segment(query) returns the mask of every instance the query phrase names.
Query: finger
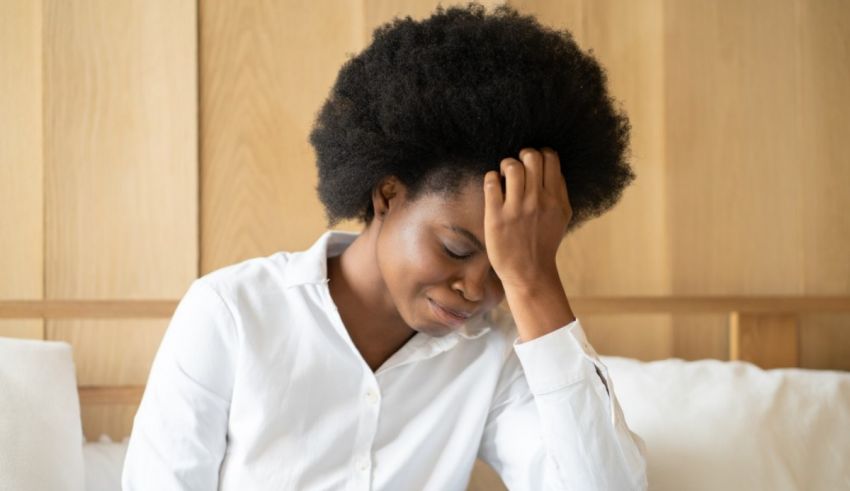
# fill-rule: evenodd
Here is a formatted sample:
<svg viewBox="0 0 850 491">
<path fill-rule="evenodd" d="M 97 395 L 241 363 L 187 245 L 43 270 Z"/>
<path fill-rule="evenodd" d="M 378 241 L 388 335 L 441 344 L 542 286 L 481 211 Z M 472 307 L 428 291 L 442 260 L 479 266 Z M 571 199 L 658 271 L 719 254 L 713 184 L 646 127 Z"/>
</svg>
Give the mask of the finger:
<svg viewBox="0 0 850 491">
<path fill-rule="evenodd" d="M 544 189 L 558 197 L 563 207 L 566 216 L 572 217 L 572 209 L 569 200 L 568 189 L 561 168 L 559 155 L 554 150 L 548 147 L 544 147 L 541 151 L 544 156 L 546 177 Z"/>
<path fill-rule="evenodd" d="M 518 160 L 510 157 L 501 160 L 501 174 L 505 176 L 506 181 L 505 188 L 504 208 L 516 209 L 522 202 L 524 194 L 525 180 L 525 174 L 524 165 Z"/>
<path fill-rule="evenodd" d="M 542 191 L 544 179 L 544 162 L 543 155 L 535 149 L 531 148 L 524 148 L 519 152 L 519 156 L 525 167 L 526 178 L 525 185 L 525 198 L 535 201 L 539 193 Z"/>
<path fill-rule="evenodd" d="M 544 162 L 544 170 L 543 187 L 546 191 L 558 196 L 564 186 L 563 177 L 561 171 L 560 161 L 556 152 L 552 149 L 548 147 L 541 148 Z"/>
<path fill-rule="evenodd" d="M 490 171 L 485 174 L 484 179 L 485 212 L 485 216 L 489 216 L 493 217 L 498 215 L 502 208 L 504 202 L 499 173 L 495 171 Z"/>
</svg>

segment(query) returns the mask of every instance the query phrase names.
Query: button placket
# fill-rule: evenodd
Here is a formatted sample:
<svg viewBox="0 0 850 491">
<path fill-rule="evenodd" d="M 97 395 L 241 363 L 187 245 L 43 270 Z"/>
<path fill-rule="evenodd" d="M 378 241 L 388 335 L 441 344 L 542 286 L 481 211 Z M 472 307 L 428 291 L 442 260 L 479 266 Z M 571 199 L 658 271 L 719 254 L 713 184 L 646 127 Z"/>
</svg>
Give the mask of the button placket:
<svg viewBox="0 0 850 491">
<path fill-rule="evenodd" d="M 359 472 L 364 473 L 368 472 L 371 466 L 370 459 L 366 456 L 361 456 L 357 461 L 356 467 Z"/>
<path fill-rule="evenodd" d="M 374 377 L 370 377 L 364 384 L 361 394 L 362 402 L 359 406 L 360 420 L 358 434 L 358 442 L 353 463 L 354 472 L 352 476 L 356 489 L 369 489 L 374 465 L 371 453 L 377 431 L 378 418 L 380 411 L 381 394 L 377 381 Z"/>
<path fill-rule="evenodd" d="M 374 389 L 370 388 L 371 389 L 368 389 L 365 395 L 365 398 L 368 404 L 374 406 L 375 404 L 376 406 L 379 401 L 379 397 L 377 393 Z"/>
</svg>

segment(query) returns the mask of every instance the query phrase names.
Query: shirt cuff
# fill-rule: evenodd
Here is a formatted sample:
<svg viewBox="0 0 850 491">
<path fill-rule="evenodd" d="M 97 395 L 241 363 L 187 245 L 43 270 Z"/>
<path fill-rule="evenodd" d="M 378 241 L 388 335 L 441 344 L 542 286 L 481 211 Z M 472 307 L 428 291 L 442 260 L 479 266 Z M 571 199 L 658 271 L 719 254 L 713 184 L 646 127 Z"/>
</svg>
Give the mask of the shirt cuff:
<svg viewBox="0 0 850 491">
<path fill-rule="evenodd" d="M 594 375 L 595 367 L 592 356 L 593 352 L 578 319 L 576 319 L 569 324 L 537 338 L 524 342 L 518 337 L 514 340 L 513 346 L 524 371 L 529 387 L 533 394 L 538 395 L 554 391 Z"/>
</svg>

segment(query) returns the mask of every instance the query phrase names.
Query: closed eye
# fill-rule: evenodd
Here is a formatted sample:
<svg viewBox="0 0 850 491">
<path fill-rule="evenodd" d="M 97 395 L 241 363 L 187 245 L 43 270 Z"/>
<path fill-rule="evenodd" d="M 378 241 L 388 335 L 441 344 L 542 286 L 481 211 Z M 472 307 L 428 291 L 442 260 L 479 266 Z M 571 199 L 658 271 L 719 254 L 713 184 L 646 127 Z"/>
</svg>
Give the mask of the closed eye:
<svg viewBox="0 0 850 491">
<path fill-rule="evenodd" d="M 450 250 L 450 249 L 445 246 L 443 246 L 444 251 L 451 257 L 457 259 L 465 259 L 471 256 L 471 254 L 462 255 L 456 254 Z"/>
</svg>

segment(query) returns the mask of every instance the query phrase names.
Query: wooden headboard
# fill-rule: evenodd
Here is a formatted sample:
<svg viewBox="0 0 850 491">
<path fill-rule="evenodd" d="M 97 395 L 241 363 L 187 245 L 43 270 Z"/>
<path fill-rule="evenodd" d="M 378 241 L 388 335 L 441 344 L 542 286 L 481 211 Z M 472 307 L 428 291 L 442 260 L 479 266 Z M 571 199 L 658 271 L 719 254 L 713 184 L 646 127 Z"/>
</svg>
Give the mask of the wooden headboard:
<svg viewBox="0 0 850 491">
<path fill-rule="evenodd" d="M 764 368 L 798 367 L 800 354 L 799 315 L 811 313 L 850 313 L 850 296 L 795 296 L 660 297 L 576 297 L 569 300 L 578 317 L 621 314 L 724 314 L 728 317 L 729 343 L 729 359 L 747 361 Z M 49 301 L 0 301 L 0 318 L 85 319 L 168 319 L 173 315 L 177 302 L 172 300 L 134 301 Z M 82 385 L 79 390 L 84 430 L 87 438 L 91 440 L 104 433 L 116 440 L 128 435 L 132 427 L 132 420 L 144 390 L 144 385 Z"/>
</svg>

